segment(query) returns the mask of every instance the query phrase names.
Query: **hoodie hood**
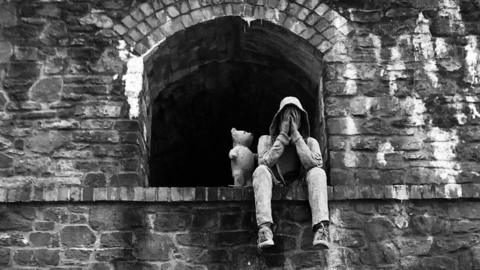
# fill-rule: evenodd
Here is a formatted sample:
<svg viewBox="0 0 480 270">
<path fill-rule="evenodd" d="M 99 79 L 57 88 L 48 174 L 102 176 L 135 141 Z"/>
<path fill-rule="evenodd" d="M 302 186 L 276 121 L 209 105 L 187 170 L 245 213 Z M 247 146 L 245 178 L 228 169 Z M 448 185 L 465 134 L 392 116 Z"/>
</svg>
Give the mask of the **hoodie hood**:
<svg viewBox="0 0 480 270">
<path fill-rule="evenodd" d="M 277 137 L 279 133 L 281 116 L 285 108 L 293 106 L 299 109 L 301 113 L 301 125 L 299 131 L 302 137 L 306 138 L 310 136 L 310 128 L 309 123 L 308 114 L 303 108 L 299 100 L 295 97 L 290 96 L 284 98 L 281 102 L 278 110 L 273 118 L 269 129 L 270 135 L 272 139 Z"/>
</svg>

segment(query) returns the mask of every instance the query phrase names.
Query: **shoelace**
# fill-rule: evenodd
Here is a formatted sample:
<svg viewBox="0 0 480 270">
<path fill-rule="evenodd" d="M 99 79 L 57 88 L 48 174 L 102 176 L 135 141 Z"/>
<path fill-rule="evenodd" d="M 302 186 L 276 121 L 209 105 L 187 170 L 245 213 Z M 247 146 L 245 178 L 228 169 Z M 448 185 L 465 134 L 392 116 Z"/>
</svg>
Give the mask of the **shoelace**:
<svg viewBox="0 0 480 270">
<path fill-rule="evenodd" d="M 322 224 L 321 225 L 321 229 L 320 227 L 318 231 L 320 231 L 320 235 L 323 239 L 323 237 L 328 237 L 328 231 L 327 227 Z"/>
</svg>

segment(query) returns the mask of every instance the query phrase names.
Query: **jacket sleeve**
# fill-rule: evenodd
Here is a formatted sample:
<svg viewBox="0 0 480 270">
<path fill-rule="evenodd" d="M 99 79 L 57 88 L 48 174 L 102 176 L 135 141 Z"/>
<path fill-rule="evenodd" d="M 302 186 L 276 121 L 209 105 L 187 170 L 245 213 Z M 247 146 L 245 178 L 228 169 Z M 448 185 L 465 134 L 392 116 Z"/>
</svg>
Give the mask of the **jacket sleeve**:
<svg viewBox="0 0 480 270">
<path fill-rule="evenodd" d="M 318 141 L 313 138 L 308 138 L 308 145 L 298 132 L 297 132 L 292 135 L 292 139 L 295 144 L 297 153 L 299 157 L 300 161 L 303 166 L 307 171 L 315 167 L 323 167 L 323 161 L 321 152 Z"/>
<path fill-rule="evenodd" d="M 288 137 L 281 133 L 275 140 L 272 146 L 271 137 L 267 135 L 261 136 L 259 140 L 257 151 L 258 155 L 258 161 L 259 165 L 265 165 L 271 167 L 276 164 L 276 163 L 279 158 L 283 153 L 285 145 L 289 143 Z"/>
</svg>

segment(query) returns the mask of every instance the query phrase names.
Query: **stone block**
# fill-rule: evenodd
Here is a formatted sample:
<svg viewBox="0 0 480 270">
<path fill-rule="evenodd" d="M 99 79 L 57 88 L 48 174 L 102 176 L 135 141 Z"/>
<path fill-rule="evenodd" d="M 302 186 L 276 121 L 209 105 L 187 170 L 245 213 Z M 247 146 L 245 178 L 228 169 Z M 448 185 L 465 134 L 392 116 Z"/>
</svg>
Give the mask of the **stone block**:
<svg viewBox="0 0 480 270">
<path fill-rule="evenodd" d="M 433 242 L 433 238 L 429 237 L 420 237 L 398 237 L 393 240 L 395 244 L 398 248 L 401 256 L 407 256 L 414 255 L 416 256 L 427 255 L 432 247 Z"/>
<path fill-rule="evenodd" d="M 10 62 L 9 67 L 7 70 L 6 76 L 7 76 L 12 79 L 27 80 L 33 80 L 37 78 L 39 74 L 40 70 L 40 66 L 37 63 L 33 62 Z"/>
<path fill-rule="evenodd" d="M 102 248 L 123 247 L 131 247 L 132 243 L 132 233 L 128 232 L 113 232 L 111 233 L 106 233 L 101 235 L 100 240 L 100 244 Z"/>
<path fill-rule="evenodd" d="M 51 153 L 59 148 L 66 146 L 71 140 L 69 132 L 55 131 L 44 131 L 34 132 L 33 136 L 30 137 L 26 140 L 25 145 L 28 149 L 34 152 L 47 154 Z"/>
<path fill-rule="evenodd" d="M 38 232 L 34 232 L 36 233 L 31 233 L 29 236 L 29 241 L 32 247 L 59 247 L 58 236 L 54 234 Z"/>
<path fill-rule="evenodd" d="M 81 118 L 111 118 L 120 117 L 122 114 L 122 110 L 123 104 L 116 102 L 110 102 L 107 104 L 92 104 L 80 105 L 76 107 L 75 111 L 75 115 Z M 95 121 L 99 121 L 98 119 Z"/>
<path fill-rule="evenodd" d="M 135 28 L 133 28 L 129 30 L 127 34 L 133 41 L 137 42 L 141 40 L 144 36 L 140 31 Z"/>
<path fill-rule="evenodd" d="M 195 201 L 206 201 L 207 199 L 207 188 L 205 187 L 196 187 L 195 190 Z"/>
<path fill-rule="evenodd" d="M 12 3 L 4 2 L 0 4 L 0 25 L 3 27 L 11 27 L 17 25 L 17 14 L 16 10 L 17 10 L 16 6 Z"/>
<path fill-rule="evenodd" d="M 0 238 L 0 246 L 3 247 L 26 247 L 29 245 L 29 241 L 27 240 L 23 234 L 9 232 L 9 233 L 4 235 L 6 236 L 2 238 Z"/>
<path fill-rule="evenodd" d="M 132 28 L 138 23 L 132 16 L 129 15 L 127 16 L 122 19 L 122 23 L 129 29 Z"/>
<path fill-rule="evenodd" d="M 118 131 L 95 131 L 89 130 L 91 131 L 75 131 L 72 133 L 73 137 L 74 142 L 98 143 L 115 143 L 120 141 L 120 139 Z"/>
<path fill-rule="evenodd" d="M 21 208 L 4 206 L 0 208 L 0 231 L 8 231 L 12 230 L 19 231 L 32 231 L 32 222 L 35 217 L 35 208 Z"/>
<path fill-rule="evenodd" d="M 110 186 L 121 187 L 128 187 L 143 186 L 141 179 L 137 173 L 121 173 L 113 175 L 110 179 Z"/>
<path fill-rule="evenodd" d="M 86 226 L 65 226 L 60 233 L 61 242 L 63 246 L 69 247 L 92 247 L 96 240 L 96 236 L 90 228 Z"/>
<path fill-rule="evenodd" d="M 6 248 L 0 248 L 0 266 L 5 266 L 9 265 L 10 261 L 10 256 L 11 252 L 10 249 Z"/>
<path fill-rule="evenodd" d="M 369 10 L 355 9 L 353 8 L 349 10 L 350 16 L 350 20 L 354 22 L 367 23 L 373 22 L 377 22 L 381 20 L 382 14 L 380 10 Z"/>
<path fill-rule="evenodd" d="M 92 253 L 92 251 L 91 250 L 75 249 L 67 249 L 64 254 L 66 259 L 70 259 L 82 261 L 87 261 L 89 260 Z"/>
<path fill-rule="evenodd" d="M 178 188 L 172 187 L 170 190 L 170 196 L 171 201 L 193 201 L 195 198 L 195 188 L 184 188 L 180 187 Z"/>
<path fill-rule="evenodd" d="M 2 64 L 6 63 L 10 61 L 10 58 L 13 54 L 13 48 L 10 42 L 2 41 L 0 43 L 0 64 Z"/>
<path fill-rule="evenodd" d="M 37 231 L 50 231 L 54 230 L 55 226 L 55 223 L 50 221 L 47 221 L 43 222 L 38 222 L 34 223 L 34 229 Z"/>
<path fill-rule="evenodd" d="M 166 10 L 168 14 L 171 18 L 174 18 L 181 14 L 180 13 L 178 9 L 173 5 L 168 7 L 167 8 Z"/>
<path fill-rule="evenodd" d="M 1 169 L 8 168 L 13 166 L 13 158 L 5 154 L 0 152 L 0 167 Z"/>
<path fill-rule="evenodd" d="M 188 0 L 188 2 L 192 10 L 195 9 L 197 9 L 201 7 L 200 4 L 199 0 Z"/>
<path fill-rule="evenodd" d="M 18 265 L 25 266 L 38 266 L 42 267 L 51 266 L 55 266 L 59 264 L 59 250 L 37 249 L 35 250 L 17 250 L 14 254 L 13 259 Z"/>
<path fill-rule="evenodd" d="M 147 16 L 149 16 L 154 13 L 154 10 L 152 6 L 150 5 L 152 4 L 147 3 L 143 3 L 142 5 L 141 3 L 139 7 L 142 12 Z"/>
<path fill-rule="evenodd" d="M 89 173 L 85 174 L 85 176 L 82 182 L 83 185 L 87 187 L 104 187 L 106 184 L 106 178 L 104 173 L 100 173 L 92 172 L 93 173 Z"/>
</svg>

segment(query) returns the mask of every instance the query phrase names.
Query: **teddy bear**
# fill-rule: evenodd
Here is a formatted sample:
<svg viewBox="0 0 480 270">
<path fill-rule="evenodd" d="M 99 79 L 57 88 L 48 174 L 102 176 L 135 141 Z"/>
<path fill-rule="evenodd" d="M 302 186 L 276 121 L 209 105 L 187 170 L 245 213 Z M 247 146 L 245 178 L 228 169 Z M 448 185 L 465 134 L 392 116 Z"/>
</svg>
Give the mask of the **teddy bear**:
<svg viewBox="0 0 480 270">
<path fill-rule="evenodd" d="M 254 164 L 255 156 L 249 148 L 252 143 L 254 138 L 253 134 L 245 131 L 239 130 L 232 128 L 231 131 L 233 146 L 229 153 L 229 157 L 231 161 L 232 176 L 234 180 L 234 186 L 252 186 L 252 176 L 254 168 Z"/>
</svg>

